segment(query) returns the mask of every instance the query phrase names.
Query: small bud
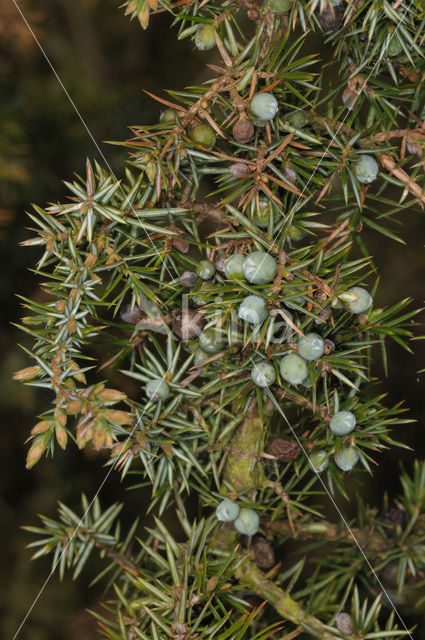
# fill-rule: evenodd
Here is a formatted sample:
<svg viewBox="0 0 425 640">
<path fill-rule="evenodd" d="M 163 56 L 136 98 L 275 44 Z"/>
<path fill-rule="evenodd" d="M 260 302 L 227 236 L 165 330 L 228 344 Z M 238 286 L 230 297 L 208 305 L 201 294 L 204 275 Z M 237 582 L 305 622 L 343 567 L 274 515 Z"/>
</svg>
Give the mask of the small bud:
<svg viewBox="0 0 425 640">
<path fill-rule="evenodd" d="M 337 628 L 340 633 L 344 635 L 352 635 L 354 631 L 353 619 L 350 614 L 346 613 L 339 613 L 336 617 L 336 622 Z"/>
<path fill-rule="evenodd" d="M 114 389 L 104 389 L 99 395 L 104 401 L 109 402 L 116 403 L 123 400 L 127 397 L 125 393 L 119 391 Z"/>
<path fill-rule="evenodd" d="M 80 368 L 77 363 L 73 362 L 72 362 L 71 366 L 71 370 L 75 373 L 73 373 L 73 377 L 78 381 L 84 384 L 86 383 L 86 378 L 84 373 L 80 372 Z"/>
<path fill-rule="evenodd" d="M 58 300 L 55 305 L 55 309 L 60 312 L 62 312 L 65 310 L 66 306 L 66 301 L 64 300 Z"/>
<path fill-rule="evenodd" d="M 242 143 L 246 143 L 250 141 L 254 134 L 254 125 L 248 118 L 244 117 L 235 123 L 232 130 L 233 138 L 238 142 Z"/>
<path fill-rule="evenodd" d="M 70 317 L 68 320 L 67 325 L 68 331 L 70 334 L 74 334 L 76 332 L 77 326 L 76 321 L 74 317 Z"/>
<path fill-rule="evenodd" d="M 31 380 L 37 376 L 40 372 L 40 366 L 31 366 L 18 371 L 13 375 L 13 379 L 17 381 L 27 381 Z"/>
<path fill-rule="evenodd" d="M 38 435 L 45 432 L 46 431 L 51 428 L 51 424 L 47 421 L 43 420 L 35 425 L 32 429 L 31 432 L 32 435 Z"/>
<path fill-rule="evenodd" d="M 66 449 L 67 439 L 67 434 L 66 430 L 62 427 L 56 427 L 55 430 L 56 439 L 59 445 L 62 449 Z"/>
<path fill-rule="evenodd" d="M 250 174 L 251 173 L 251 169 L 249 165 L 245 163 L 241 162 L 236 162 L 238 163 L 234 163 L 229 166 L 229 171 L 232 176 L 236 178 L 243 178 Z"/>
<path fill-rule="evenodd" d="M 38 461 L 46 448 L 45 441 L 43 437 L 38 437 L 34 442 L 30 448 L 27 455 L 26 464 L 26 468 L 29 469 L 33 467 Z"/>
<path fill-rule="evenodd" d="M 80 400 L 76 399 L 71 401 L 66 404 L 66 410 L 69 415 L 74 415 L 81 412 L 82 410 L 82 404 Z"/>
<path fill-rule="evenodd" d="M 28 317 L 23 317 L 22 320 L 21 320 L 24 325 L 28 325 L 35 326 L 42 324 L 42 320 L 39 319 L 39 318 L 32 316 L 26 316 Z"/>
<path fill-rule="evenodd" d="M 118 444 L 112 449 L 111 454 L 112 457 L 120 456 L 123 452 L 124 453 L 127 447 L 127 442 L 121 442 Z"/>
<path fill-rule="evenodd" d="M 130 413 L 123 411 L 110 409 L 105 411 L 105 418 L 109 421 L 119 425 L 131 424 L 132 418 Z"/>
<path fill-rule="evenodd" d="M 93 435 L 93 444 L 96 450 L 98 451 L 101 449 L 105 442 L 106 435 L 104 431 L 101 427 L 97 427 Z"/>
<path fill-rule="evenodd" d="M 89 254 L 86 258 L 84 264 L 87 268 L 88 268 L 92 267 L 95 263 L 97 258 L 95 255 L 91 254 Z"/>
<path fill-rule="evenodd" d="M 91 440 L 93 435 L 93 431 L 94 421 L 93 421 L 88 424 L 82 419 L 77 426 L 76 433 L 76 438 L 77 446 L 81 449 Z"/>
<path fill-rule="evenodd" d="M 206 591 L 209 592 L 214 591 L 217 585 L 218 581 L 218 580 L 217 576 L 213 576 L 207 581 L 206 586 Z"/>
<path fill-rule="evenodd" d="M 67 417 L 66 413 L 62 410 L 59 410 L 55 411 L 54 417 L 56 421 L 60 427 L 65 427 L 67 422 Z"/>
</svg>

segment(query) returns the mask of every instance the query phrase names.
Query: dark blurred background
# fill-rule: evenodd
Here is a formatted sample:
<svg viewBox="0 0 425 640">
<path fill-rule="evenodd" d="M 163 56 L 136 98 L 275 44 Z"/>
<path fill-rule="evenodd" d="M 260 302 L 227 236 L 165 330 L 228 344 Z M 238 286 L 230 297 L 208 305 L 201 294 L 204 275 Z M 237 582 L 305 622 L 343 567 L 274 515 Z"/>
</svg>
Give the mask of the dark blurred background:
<svg viewBox="0 0 425 640">
<path fill-rule="evenodd" d="M 0 297 L 0 395 L 1 417 L 0 440 L 0 636 L 12 639 L 19 624 L 48 575 L 51 566 L 47 560 L 30 563 L 30 551 L 24 547 L 33 538 L 19 527 L 37 524 L 37 512 L 55 518 L 57 499 L 78 510 L 82 490 L 91 498 L 105 475 L 102 457 L 88 449 L 82 452 L 69 447 L 65 453 L 58 450 L 54 461 L 42 459 L 31 472 L 25 470 L 26 439 L 36 417 L 51 399 L 43 392 L 11 381 L 12 372 L 31 364 L 17 343 L 31 347 L 24 334 L 12 326 L 21 316 L 19 296 L 38 296 L 37 282 L 31 271 L 39 252 L 17 244 L 29 236 L 27 212 L 32 202 L 42 205 L 64 198 L 63 179 L 70 180 L 74 172 L 83 172 L 86 156 L 101 161 L 93 144 L 11 0 L 0 0 L 0 240 L 1 246 Z M 101 142 L 126 138 L 129 125 L 154 123 L 159 117 L 159 108 L 142 90 L 160 93 L 165 88 L 180 88 L 201 82 L 205 57 L 193 51 L 190 41 L 177 42 L 168 14 L 154 16 L 148 31 L 142 31 L 138 23 L 125 17 L 116 0 L 27 0 L 19 4 L 113 170 L 120 176 L 126 155 L 118 148 Z M 381 466 L 366 487 L 369 502 L 379 504 L 384 488 L 394 495 L 399 489 L 396 479 L 400 459 L 410 468 L 414 456 L 424 457 L 424 432 L 425 396 L 422 378 L 415 372 L 425 366 L 424 344 L 415 342 L 416 355 L 406 354 L 401 348 L 390 346 L 390 373 L 384 385 L 390 403 L 404 399 L 417 423 L 403 427 L 395 436 L 415 448 L 415 454 L 394 450 L 380 457 Z M 86 574 L 73 584 L 67 577 L 59 587 L 57 577 L 52 577 L 18 637 L 23 640 L 93 640 L 96 626 L 86 609 L 95 607 L 100 587 L 88 589 Z M 365 237 L 382 275 L 377 304 L 391 304 L 403 296 L 414 296 L 416 306 L 422 306 L 425 270 L 424 240 L 425 222 L 424 213 L 404 213 L 406 247 L 371 233 Z M 113 473 L 101 493 L 101 502 L 108 504 L 123 497 L 118 478 Z M 137 492 L 128 492 L 127 518 L 144 514 L 147 505 Z M 341 507 L 350 513 L 348 504 Z"/>
</svg>

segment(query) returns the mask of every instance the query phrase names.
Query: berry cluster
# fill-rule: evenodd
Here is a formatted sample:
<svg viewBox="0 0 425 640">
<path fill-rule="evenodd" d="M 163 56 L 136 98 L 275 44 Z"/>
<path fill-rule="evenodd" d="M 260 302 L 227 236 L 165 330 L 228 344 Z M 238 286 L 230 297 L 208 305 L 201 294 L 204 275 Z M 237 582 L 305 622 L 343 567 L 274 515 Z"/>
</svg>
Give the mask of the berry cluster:
<svg viewBox="0 0 425 640">
<path fill-rule="evenodd" d="M 219 521 L 228 523 L 233 522 L 236 529 L 239 533 L 250 536 L 256 534 L 259 528 L 259 516 L 255 510 L 248 508 L 242 508 L 235 502 L 229 499 L 225 499 L 217 505 L 215 515 Z"/>
</svg>

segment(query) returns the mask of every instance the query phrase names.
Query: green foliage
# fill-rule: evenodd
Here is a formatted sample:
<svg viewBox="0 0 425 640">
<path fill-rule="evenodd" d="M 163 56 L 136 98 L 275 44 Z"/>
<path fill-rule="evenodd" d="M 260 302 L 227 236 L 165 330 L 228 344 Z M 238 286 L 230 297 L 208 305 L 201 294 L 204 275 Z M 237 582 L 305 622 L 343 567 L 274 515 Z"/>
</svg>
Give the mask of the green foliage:
<svg viewBox="0 0 425 640">
<path fill-rule="evenodd" d="M 95 614 L 106 638 L 267 638 L 285 624 L 290 638 L 302 633 L 328 640 L 342 635 L 335 625 L 337 614 L 350 605 L 356 635 L 367 638 L 401 637 L 408 629 L 393 613 L 384 612 L 376 589 L 395 572 L 397 597 L 409 602 L 409 594 L 424 587 L 424 464 L 417 462 L 413 477 L 402 472 L 403 493 L 392 510 L 384 503 L 384 516 L 359 499 L 357 522 L 350 531 L 324 519 L 323 484 L 332 500 L 350 496 L 347 480 L 337 463 L 340 454 L 354 451 L 359 463 L 352 475 L 369 479 L 383 449 L 404 445 L 391 435 L 409 421 L 401 405 L 387 406 L 384 395 L 374 389 L 378 381 L 373 366 L 380 352 L 385 371 L 389 369 L 386 347 L 389 338 L 408 351 L 416 324 L 409 300 L 395 298 L 390 307 L 364 306 L 361 314 L 354 304 L 357 285 L 379 299 L 379 278 L 361 234 L 363 226 L 382 234 L 387 243 L 400 239 L 397 226 L 408 208 L 423 207 L 423 196 L 422 141 L 424 13 L 419 4 L 406 7 L 372 0 L 355 5 L 301 0 L 281 14 L 246 3 L 180 3 L 160 5 L 172 13 L 179 38 L 193 37 L 201 23 L 214 25 L 220 63 L 209 65 L 214 76 L 202 85 L 169 92 L 170 99 L 154 98 L 167 109 L 166 116 L 153 126 L 137 125 L 124 145 L 129 151 L 129 164 L 121 180 L 87 160 L 85 176 L 65 185 L 71 194 L 66 201 L 30 213 L 37 235 L 23 243 L 44 250 L 35 270 L 46 294 L 41 301 L 22 300 L 28 311 L 21 328 L 33 337 L 35 365 L 17 373 L 16 379 L 54 391 L 53 403 L 32 430 L 27 467 L 71 437 L 80 448 L 91 445 L 109 455 L 107 464 L 133 480 L 132 488 L 151 487 L 155 526 L 136 537 L 137 522 L 122 541 L 116 504 L 102 513 L 97 499 L 90 506 L 84 497 L 82 518 L 61 504 L 59 523 L 43 517 L 43 528 L 29 527 L 44 538 L 34 544 L 37 556 L 53 553 L 53 566 L 79 573 L 95 548 L 109 563 L 98 579 L 111 572 L 104 615 Z M 221 525 L 212 513 L 225 496 L 259 513 L 262 536 L 245 544 L 231 522 Z M 322 357 L 304 362 L 308 375 L 294 385 L 281 375 L 281 357 L 298 352 L 298 340 L 313 331 L 325 341 Z M 265 252 L 275 278 L 227 277 L 222 266 L 229 255 Z M 261 564 L 255 549 L 258 538 L 275 550 L 290 539 L 296 544 L 309 537 L 303 562 Z M 276 116 L 249 124 L 251 97 L 271 92 L 279 104 Z M 237 312 L 248 295 L 264 299 L 268 317 L 258 323 L 245 322 Z M 357 427 L 341 437 L 328 429 L 331 416 L 340 410 L 354 413 Z M 275 384 L 264 388 L 254 385 L 250 371 L 263 361 L 275 368 Z M 376 179 L 361 182 L 355 168 L 364 154 L 375 157 L 380 169 Z M 125 2 L 126 10 L 146 27 L 153 3 Z M 312 32 L 326 41 L 334 58 L 324 64 L 311 50 Z M 308 454 L 323 450 L 329 463 L 321 475 L 313 472 Z M 150 400 L 143 391 L 151 381 L 165 383 L 170 393 Z M 183 533 L 173 535 L 163 522 L 171 511 Z M 211 350 L 198 337 L 202 329 L 218 337 Z M 201 274 L 192 288 L 181 275 L 188 271 Z M 194 501 L 199 517 L 187 517 L 186 500 Z M 198 265 L 207 259 L 216 266 L 205 271 Z M 330 69 L 338 76 L 329 86 Z M 247 27 L 245 9 L 254 24 Z"/>
</svg>

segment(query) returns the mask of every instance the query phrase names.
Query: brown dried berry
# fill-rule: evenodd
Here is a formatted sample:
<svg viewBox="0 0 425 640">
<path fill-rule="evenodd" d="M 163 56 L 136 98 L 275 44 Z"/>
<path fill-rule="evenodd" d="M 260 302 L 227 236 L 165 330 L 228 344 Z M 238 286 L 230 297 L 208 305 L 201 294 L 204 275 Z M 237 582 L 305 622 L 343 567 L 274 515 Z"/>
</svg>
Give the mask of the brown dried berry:
<svg viewBox="0 0 425 640">
<path fill-rule="evenodd" d="M 329 339 L 326 338 L 324 341 L 325 344 L 324 355 L 328 355 L 332 353 L 335 349 L 335 345 L 333 341 Z"/>
<path fill-rule="evenodd" d="M 134 307 L 132 308 L 130 304 L 127 304 L 121 312 L 120 316 L 123 322 L 132 323 L 136 324 L 138 322 L 144 317 L 145 317 L 142 311 L 139 307 Z"/>
<path fill-rule="evenodd" d="M 322 11 L 317 13 L 317 17 L 324 31 L 328 31 L 333 30 L 339 28 L 343 25 L 344 20 L 344 16 L 345 6 L 328 6 Z"/>
<path fill-rule="evenodd" d="M 403 509 L 399 509 L 394 507 L 390 507 L 389 509 L 381 513 L 379 517 L 379 521 L 385 525 L 386 534 L 390 537 L 394 536 L 397 526 L 400 526 L 402 530 L 406 527 L 408 518 L 406 513 Z"/>
<path fill-rule="evenodd" d="M 248 118 L 244 117 L 236 122 L 233 127 L 232 132 L 234 138 L 237 142 L 246 143 L 251 140 L 254 134 L 254 126 L 252 122 Z"/>
<path fill-rule="evenodd" d="M 174 311 L 172 319 L 172 323 L 173 329 L 177 336 L 184 340 L 189 340 L 198 337 L 202 331 L 205 321 L 201 314 L 192 309 L 187 309 L 183 310 L 179 309 Z"/>
<path fill-rule="evenodd" d="M 353 619 L 350 614 L 346 613 L 341 613 L 336 616 L 336 622 L 337 628 L 340 633 L 344 635 L 352 635 L 354 631 Z"/>
<path fill-rule="evenodd" d="M 247 176 L 251 171 L 251 170 L 248 164 L 241 162 L 237 162 L 239 163 L 234 163 L 229 166 L 229 171 L 232 176 L 236 178 L 243 178 Z"/>
<path fill-rule="evenodd" d="M 282 462 L 286 462 L 297 459 L 301 452 L 301 448 L 299 444 L 294 440 L 290 438 L 286 437 L 274 437 L 269 446 L 268 452 Z"/>
<path fill-rule="evenodd" d="M 294 183 L 296 182 L 297 176 L 295 172 L 292 168 L 287 166 L 284 170 L 284 174 L 287 179 L 291 182 Z"/>
<path fill-rule="evenodd" d="M 188 253 L 189 249 L 189 242 L 187 242 L 187 241 L 177 237 L 172 239 L 172 244 L 173 248 L 174 248 L 181 253 L 185 254 Z"/>
<path fill-rule="evenodd" d="M 406 145 L 407 149 L 409 153 L 419 155 L 417 156 L 422 156 L 423 150 L 420 144 L 416 143 L 411 140 L 407 140 Z"/>
<path fill-rule="evenodd" d="M 253 21 L 257 20 L 259 17 L 259 12 L 255 9 L 249 9 L 247 13 L 248 18 Z"/>
<path fill-rule="evenodd" d="M 256 565 L 261 569 L 266 570 L 274 566 L 275 562 L 275 557 L 273 549 L 270 544 L 264 537 L 258 537 L 253 540 L 252 547 L 254 553 Z"/>
<path fill-rule="evenodd" d="M 224 273 L 224 263 L 226 259 L 223 255 L 218 255 L 215 259 L 214 264 L 217 271 L 221 273 Z"/>
<path fill-rule="evenodd" d="M 195 272 L 191 271 L 185 271 L 181 274 L 180 279 L 180 284 L 183 286 L 190 288 L 194 287 L 198 280 L 198 276 Z"/>
</svg>

